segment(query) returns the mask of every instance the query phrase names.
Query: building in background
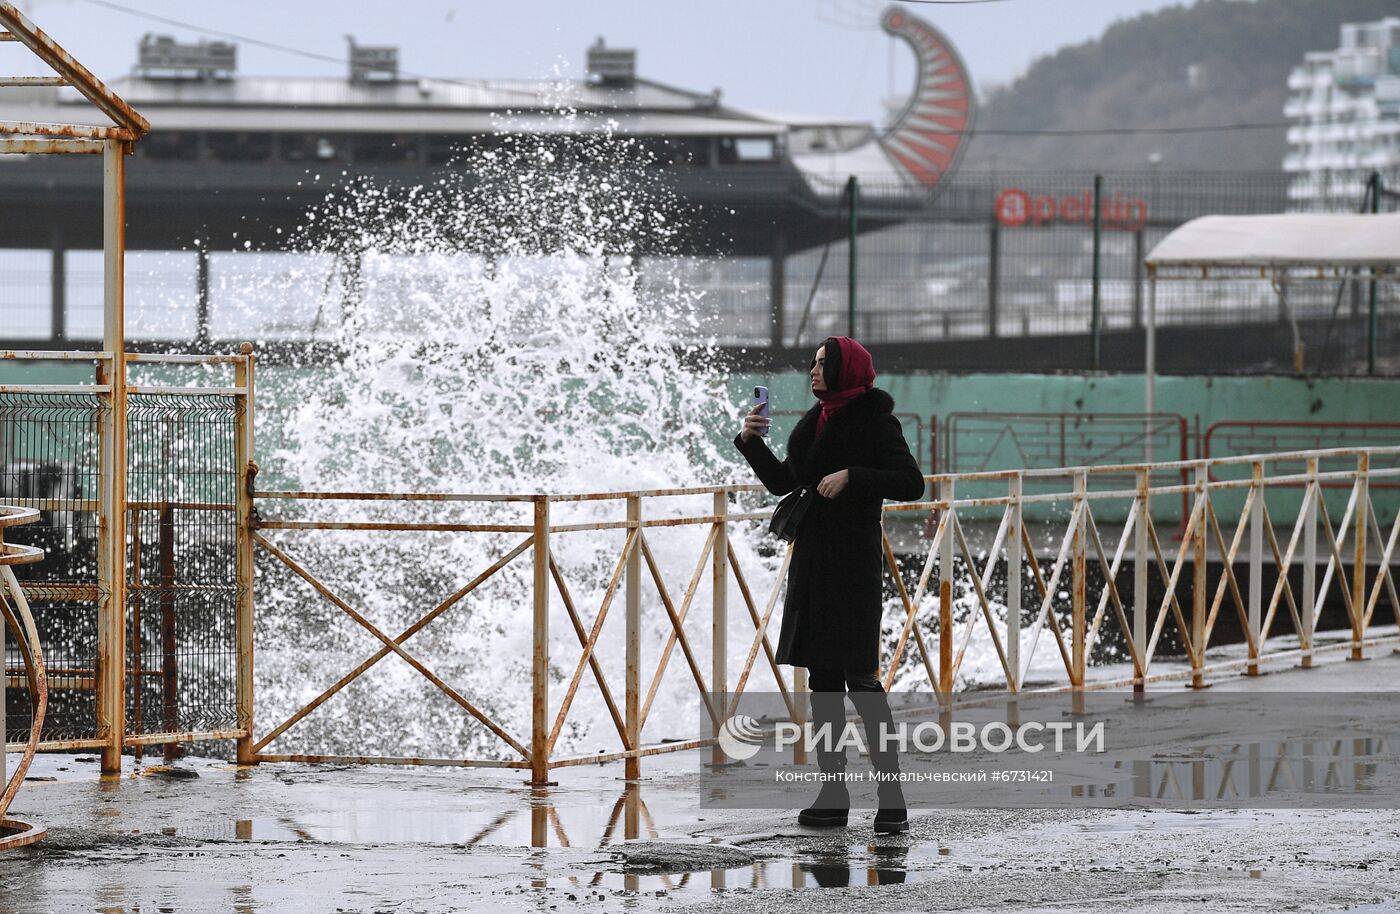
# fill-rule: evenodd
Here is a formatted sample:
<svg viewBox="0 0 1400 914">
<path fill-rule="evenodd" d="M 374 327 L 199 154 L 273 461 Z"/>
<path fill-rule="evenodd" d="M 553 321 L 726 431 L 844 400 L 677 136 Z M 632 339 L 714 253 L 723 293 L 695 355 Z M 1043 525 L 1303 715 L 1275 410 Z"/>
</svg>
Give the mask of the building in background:
<svg viewBox="0 0 1400 914">
<path fill-rule="evenodd" d="M 1309 52 L 1289 76 L 1285 116 L 1296 121 L 1287 134 L 1289 149 L 1283 167 L 1290 176 L 1289 197 L 1291 207 L 1298 210 L 1323 210 L 1340 196 L 1362 199 L 1369 174 L 1400 166 L 1400 17 L 1389 17 L 1375 22 L 1342 24 L 1339 49 Z"/>
</svg>

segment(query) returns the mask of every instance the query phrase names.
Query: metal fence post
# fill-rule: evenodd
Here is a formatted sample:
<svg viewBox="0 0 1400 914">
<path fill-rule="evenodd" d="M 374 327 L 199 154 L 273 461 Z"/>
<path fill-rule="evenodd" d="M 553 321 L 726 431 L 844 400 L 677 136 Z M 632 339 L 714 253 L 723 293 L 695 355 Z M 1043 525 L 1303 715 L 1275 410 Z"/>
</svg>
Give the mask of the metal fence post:
<svg viewBox="0 0 1400 914">
<path fill-rule="evenodd" d="M 772 350 L 777 351 L 783 349 L 785 337 L 786 283 L 786 236 L 780 227 L 774 229 L 771 242 L 769 286 L 770 294 L 770 336 L 769 345 Z"/>
<path fill-rule="evenodd" d="M 175 542 L 176 528 L 173 509 L 168 502 L 159 510 L 158 529 L 158 554 L 160 594 L 159 603 L 160 616 L 162 727 L 168 734 L 178 730 L 178 662 L 175 594 L 176 576 Z M 171 763 L 182 754 L 179 742 L 164 743 L 163 756 L 166 763 Z"/>
<path fill-rule="evenodd" d="M 994 217 L 990 223 L 989 248 L 988 288 L 987 310 L 988 338 L 997 338 L 999 331 L 1000 240 L 1000 222 Z"/>
<path fill-rule="evenodd" d="M 1135 331 L 1143 327 L 1143 307 L 1144 263 L 1145 247 L 1144 229 L 1139 229 L 1134 233 L 1133 250 L 1133 311 L 1132 326 Z"/>
<path fill-rule="evenodd" d="M 1367 344 L 1367 375 L 1376 375 L 1377 304 L 1377 269 L 1373 266 L 1370 271 Z M 1382 180 L 1379 171 L 1373 171 L 1370 177 L 1369 197 L 1371 214 L 1379 214 L 1379 200 L 1382 189 Z"/>
<path fill-rule="evenodd" d="M 1007 569 L 1007 650 L 1008 665 L 1012 673 L 1012 680 L 1008 683 L 1010 690 L 1019 692 L 1021 685 L 1020 646 L 1021 637 L 1023 534 L 1023 511 L 1021 501 L 1023 486 L 1022 476 L 1015 474 L 1009 482 L 1010 510 L 1010 521 L 1008 526 L 1006 555 Z"/>
<path fill-rule="evenodd" d="M 549 760 L 549 593 L 550 567 L 549 498 L 546 494 L 533 497 L 533 642 L 532 683 L 532 733 L 530 750 L 531 784 L 537 786 L 548 784 Z"/>
<path fill-rule="evenodd" d="M 237 762 L 244 765 L 257 763 L 253 749 L 254 709 L 254 617 L 253 492 L 256 475 L 254 440 L 254 409 L 255 357 L 252 344 L 246 342 L 240 345 L 240 360 L 235 363 L 235 386 L 244 390 L 237 395 L 241 403 L 235 422 L 235 451 L 238 476 L 235 504 L 237 518 L 236 575 L 238 590 L 236 613 L 237 664 L 237 704 L 238 727 L 246 732 L 237 741 Z"/>
<path fill-rule="evenodd" d="M 1304 549 L 1302 610 L 1303 614 L 1303 630 L 1300 634 L 1301 648 L 1300 667 L 1307 669 L 1313 666 L 1312 648 L 1316 614 L 1315 607 L 1317 593 L 1316 580 L 1317 545 L 1317 500 L 1322 497 L 1322 492 L 1317 483 L 1317 476 L 1319 463 L 1317 457 L 1309 457 L 1306 462 L 1307 483 L 1305 488 Z"/>
<path fill-rule="evenodd" d="M 715 697 L 715 706 L 722 712 L 728 707 L 727 684 L 727 591 L 728 569 L 728 536 L 727 531 L 728 491 L 714 492 L 715 540 L 712 556 L 713 564 L 712 620 L 712 669 L 711 690 Z M 717 742 L 712 748 L 712 764 L 721 765 L 728 759 Z M 713 724 L 715 738 L 719 735 L 721 721 Z"/>
<path fill-rule="evenodd" d="M 1193 532 L 1193 560 L 1192 609 L 1190 621 L 1190 649 L 1191 688 L 1202 688 L 1206 686 L 1204 678 L 1204 663 L 1205 649 L 1204 640 L 1205 622 L 1209 609 L 1210 598 L 1207 592 L 1208 569 L 1206 532 L 1209 521 L 1208 491 L 1207 486 L 1209 469 L 1205 463 L 1199 463 L 1196 468 L 1195 489 L 1197 496 L 1199 516 Z"/>
<path fill-rule="evenodd" d="M 1101 284 L 1102 262 L 1101 252 L 1102 228 L 1102 195 L 1103 175 L 1095 174 L 1093 186 L 1092 260 L 1091 310 L 1092 369 L 1097 370 L 1101 367 Z"/>
<path fill-rule="evenodd" d="M 857 176 L 851 175 L 847 183 L 849 221 L 848 232 L 848 337 L 857 337 L 856 319 L 857 307 L 857 266 L 858 262 L 857 247 L 857 240 L 859 221 L 859 184 Z"/>
<path fill-rule="evenodd" d="M 942 481 L 940 488 L 941 498 L 949 504 L 944 510 L 947 527 L 940 545 L 939 574 L 939 681 L 936 688 L 945 695 L 951 694 L 953 679 L 953 644 L 952 587 L 954 572 L 954 552 L 953 545 L 955 538 L 952 529 L 954 514 L 952 503 L 955 497 L 953 479 Z"/>
<path fill-rule="evenodd" d="M 1071 622 L 1072 626 L 1071 685 L 1081 689 L 1085 683 L 1086 661 L 1086 565 L 1086 514 L 1088 507 L 1086 502 L 1087 474 L 1082 470 L 1074 475 L 1075 527 L 1073 533 L 1072 556 Z"/>
<path fill-rule="evenodd" d="M 127 488 L 127 384 L 124 339 L 125 158 L 128 143 L 108 139 L 104 149 L 103 243 L 104 247 L 104 345 L 109 359 L 100 361 L 98 382 L 110 388 L 99 396 L 102 408 L 99 423 L 101 457 L 99 510 L 97 700 L 98 732 L 106 741 L 101 752 L 101 768 L 104 773 L 120 773 L 125 726 L 125 649 Z"/>
<path fill-rule="evenodd" d="M 1148 576 L 1150 561 L 1149 555 L 1150 547 L 1148 531 L 1151 499 L 1150 490 L 1150 470 L 1142 469 L 1137 471 L 1138 511 L 1135 519 L 1134 542 L 1134 599 L 1131 636 L 1139 654 L 1144 660 L 1141 676 L 1136 678 L 1133 687 L 1135 691 L 1145 691 L 1147 630 L 1149 613 L 1148 600 Z"/>
<path fill-rule="evenodd" d="M 1263 463 L 1255 461 L 1252 465 L 1252 484 L 1250 490 L 1254 498 L 1251 504 L 1249 517 L 1250 537 L 1249 543 L 1248 620 L 1249 633 L 1248 660 L 1245 675 L 1256 676 L 1261 674 L 1259 663 L 1260 657 L 1261 612 L 1262 598 L 1264 498 L 1265 490 L 1263 483 Z"/>
<path fill-rule="evenodd" d="M 1370 502 L 1369 495 L 1369 453 L 1364 451 L 1357 456 L 1356 504 L 1354 512 L 1354 546 L 1352 586 L 1352 641 L 1349 660 L 1364 660 L 1362 643 L 1365 635 L 1366 579 L 1366 564 L 1368 545 L 1368 531 Z"/>
<path fill-rule="evenodd" d="M 636 542 L 626 562 L 625 597 L 625 691 L 625 726 L 631 751 L 640 750 L 641 706 L 640 629 L 641 555 L 640 542 Z M 640 538 L 641 504 L 640 496 L 628 495 L 626 505 L 629 537 Z M 630 780 L 640 779 L 640 755 L 626 758 L 624 776 Z"/>
</svg>

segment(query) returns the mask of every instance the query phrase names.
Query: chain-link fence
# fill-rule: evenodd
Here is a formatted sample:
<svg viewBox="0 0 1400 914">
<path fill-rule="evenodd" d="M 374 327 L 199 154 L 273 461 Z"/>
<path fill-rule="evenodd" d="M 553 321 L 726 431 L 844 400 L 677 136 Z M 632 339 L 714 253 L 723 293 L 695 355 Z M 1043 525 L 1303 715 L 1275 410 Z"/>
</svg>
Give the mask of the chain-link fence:
<svg viewBox="0 0 1400 914">
<path fill-rule="evenodd" d="M 238 402 L 227 396 L 134 395 L 130 398 L 128 499 L 131 507 L 127 627 L 126 728 L 130 735 L 234 729 L 238 724 L 235 690 L 237 651 L 235 615 L 239 593 L 235 574 L 237 525 L 234 503 L 238 474 L 235 439 Z"/>
<path fill-rule="evenodd" d="M 857 221 L 868 228 L 852 240 L 838 230 L 849 222 L 849 193 L 832 188 L 826 220 L 837 237 L 832 244 L 786 258 L 782 321 L 766 341 L 804 347 L 835 333 L 850 333 L 871 344 L 949 344 L 977 340 L 1011 341 L 1001 352 L 985 346 L 989 368 L 1015 368 L 1019 358 L 1038 368 L 1077 369 L 1140 366 L 1146 290 L 1145 257 L 1159 241 L 1184 222 L 1203 215 L 1285 212 L 1291 210 L 1289 177 L 1283 174 L 1058 174 L 966 175 L 928 200 L 913 200 L 903 187 L 861 183 L 856 199 Z M 1168 336 L 1159 358 L 1162 369 L 1232 371 L 1291 367 L 1292 337 L 1289 312 L 1305 342 L 1310 370 L 1343 373 L 1364 371 L 1371 277 L 1360 274 L 1335 281 L 1291 286 L 1286 309 L 1268 278 L 1165 284 L 1158 289 L 1157 325 L 1200 332 L 1185 343 Z M 1400 207 L 1400 171 L 1379 175 L 1374 185 L 1341 185 L 1317 205 L 1332 212 L 1394 212 Z M 1376 283 L 1381 371 L 1400 371 L 1400 297 L 1393 275 Z M 1095 347 L 1085 340 L 1097 334 L 1109 355 L 1095 366 Z M 745 327 L 721 314 L 717 322 L 731 328 Z M 1240 330 L 1254 334 L 1248 346 L 1240 346 Z M 724 341 L 752 345 L 760 340 L 731 338 Z"/>
<path fill-rule="evenodd" d="M 33 609 L 49 679 L 49 702 L 43 735 L 45 741 L 94 739 L 98 736 L 96 697 L 99 604 L 97 504 L 99 484 L 99 415 L 103 408 L 95 394 L 24 394 L 0 393 L 0 502 L 35 507 L 41 511 L 41 522 L 15 529 L 6 535 L 13 541 L 43 548 L 45 561 L 16 568 Z M 16 646 L 10 645 L 5 657 L 6 691 L 6 742 L 21 742 L 28 738 L 33 711 L 22 659 Z"/>
<path fill-rule="evenodd" d="M 678 343 L 702 342 L 769 352 L 812 346 L 828 335 L 850 333 L 872 345 L 903 346 L 899 367 L 1004 370 L 1141 370 L 1147 281 L 1143 258 L 1172 230 L 1196 216 L 1296 211 L 1393 212 L 1400 208 L 1400 169 L 1389 169 L 1370 181 L 1322 181 L 1300 199 L 1297 179 L 1283 172 L 1167 173 L 963 172 L 932 192 L 884 179 L 859 179 L 853 196 L 848 179 L 816 180 L 789 172 L 753 176 L 725 193 L 780 199 L 762 227 L 747 226 L 746 241 L 723 240 L 728 208 L 699 201 L 676 215 L 673 254 L 595 256 L 599 273 L 636 287 L 643 306 L 684 296 L 696 302 L 696 326 L 671 318 Z M 281 250 L 228 252 L 130 252 L 126 304 L 132 334 L 153 345 L 254 338 L 267 347 L 307 350 L 337 338 L 352 299 L 364 299 L 407 334 L 430 335 L 436 328 L 416 322 L 415 298 L 472 297 L 470 282 L 444 291 L 434 280 L 457 269 L 450 254 L 422 263 L 411 257 L 346 257 Z M 1269 278 L 1165 284 L 1158 290 L 1159 370 L 1185 372 L 1294 371 L 1295 342 L 1303 342 L 1307 373 L 1400 373 L 1400 296 L 1394 274 L 1376 283 L 1374 333 L 1371 319 L 1371 277 L 1359 275 L 1291 286 L 1285 308 Z M 48 339 L 62 312 L 69 342 L 91 332 L 98 288 L 92 252 L 0 251 L 17 283 L 3 296 L 16 338 Z M 485 251 L 462 251 L 460 270 L 511 273 L 519 288 L 498 281 L 480 294 L 518 293 L 551 281 L 548 254 L 523 263 Z M 50 301 L 49 290 L 61 290 L 63 309 Z M 482 304 L 464 299 L 462 314 Z M 1374 370 L 1367 357 L 1375 337 Z"/>
<path fill-rule="evenodd" d="M 235 431 L 240 403 L 230 396 L 133 394 L 128 399 L 128 581 L 126 615 L 126 732 L 128 736 L 209 731 L 237 727 L 235 612 L 239 595 L 235 574 L 236 516 L 233 508 L 237 475 Z M 95 393 L 0 393 L 0 502 L 39 508 L 42 522 L 14 530 L 12 539 L 45 549 L 45 561 L 18 570 L 34 610 L 49 675 L 50 702 L 42 736 L 45 743 L 99 739 L 97 707 L 99 624 L 98 520 L 101 402 Z M 7 742 L 27 739 L 33 710 L 18 654 L 12 649 L 6 657 Z"/>
</svg>

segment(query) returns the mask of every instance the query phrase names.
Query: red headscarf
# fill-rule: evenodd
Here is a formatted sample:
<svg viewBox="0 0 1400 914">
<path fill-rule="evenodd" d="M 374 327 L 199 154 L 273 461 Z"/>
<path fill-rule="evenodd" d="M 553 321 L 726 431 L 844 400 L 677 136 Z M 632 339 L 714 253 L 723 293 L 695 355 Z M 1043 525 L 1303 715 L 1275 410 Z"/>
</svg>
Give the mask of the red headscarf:
<svg viewBox="0 0 1400 914">
<path fill-rule="evenodd" d="M 851 401 L 873 387 L 876 375 L 871 354 L 858 342 L 848 337 L 831 337 L 825 342 L 827 366 L 835 354 L 838 368 L 835 379 L 828 371 L 824 378 L 828 389 L 824 391 L 814 391 L 815 396 L 822 401 L 822 409 L 818 418 L 816 431 L 819 435 L 830 417 Z M 838 347 L 836 352 L 831 351 L 833 342 Z"/>
</svg>

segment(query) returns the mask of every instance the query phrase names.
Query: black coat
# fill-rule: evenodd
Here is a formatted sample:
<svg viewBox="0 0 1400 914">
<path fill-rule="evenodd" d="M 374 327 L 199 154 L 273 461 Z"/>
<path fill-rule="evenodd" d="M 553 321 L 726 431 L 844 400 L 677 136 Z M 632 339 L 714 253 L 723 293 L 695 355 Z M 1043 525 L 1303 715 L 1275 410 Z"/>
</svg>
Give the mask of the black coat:
<svg viewBox="0 0 1400 914">
<path fill-rule="evenodd" d="M 926 484 L 906 442 L 889 393 L 874 387 L 831 415 L 820 436 L 815 434 L 820 402 L 803 416 L 789 437 L 786 460 L 778 461 L 761 436 L 744 443 L 738 435 L 734 441 L 769 492 L 780 496 L 843 469 L 849 470 L 849 485 L 833 500 L 818 494 L 799 527 L 789 573 L 776 661 L 795 666 L 835 668 L 863 674 L 878 669 L 882 602 L 883 552 L 881 519 L 883 499 L 913 501 L 922 497 Z"/>
</svg>

